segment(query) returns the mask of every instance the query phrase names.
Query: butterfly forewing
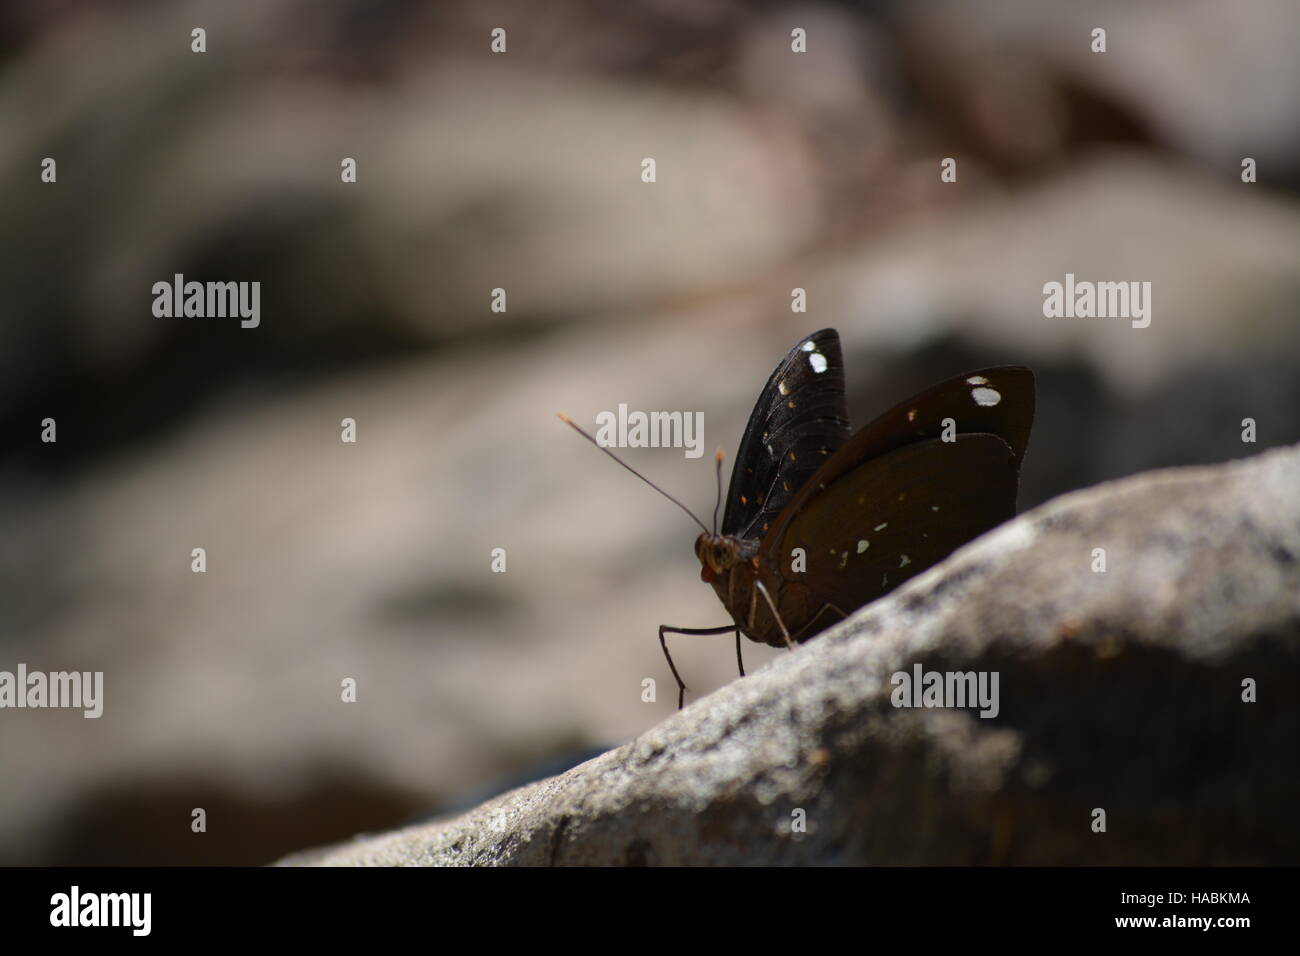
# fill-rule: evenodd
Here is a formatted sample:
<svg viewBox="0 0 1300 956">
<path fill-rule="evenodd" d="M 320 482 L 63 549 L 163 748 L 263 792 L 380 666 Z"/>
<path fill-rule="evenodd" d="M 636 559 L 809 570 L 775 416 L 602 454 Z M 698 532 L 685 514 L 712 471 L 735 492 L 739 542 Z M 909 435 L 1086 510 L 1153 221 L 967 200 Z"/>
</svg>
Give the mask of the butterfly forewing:
<svg viewBox="0 0 1300 956">
<path fill-rule="evenodd" d="M 842 353 L 837 332 L 825 328 L 801 340 L 775 368 L 752 411 L 736 456 L 721 531 L 743 538 L 760 538 L 803 485 L 849 438 Z"/>
<path fill-rule="evenodd" d="M 933 438 L 908 445 L 865 462 L 836 481 L 789 522 L 775 558 L 778 572 L 786 581 L 782 612 L 795 639 L 805 639 L 947 557 L 956 548 L 1015 515 L 1018 463 L 1010 446 L 997 435 L 963 433 L 952 443 Z M 795 548 L 803 549 L 804 561 L 796 562 Z"/>
</svg>

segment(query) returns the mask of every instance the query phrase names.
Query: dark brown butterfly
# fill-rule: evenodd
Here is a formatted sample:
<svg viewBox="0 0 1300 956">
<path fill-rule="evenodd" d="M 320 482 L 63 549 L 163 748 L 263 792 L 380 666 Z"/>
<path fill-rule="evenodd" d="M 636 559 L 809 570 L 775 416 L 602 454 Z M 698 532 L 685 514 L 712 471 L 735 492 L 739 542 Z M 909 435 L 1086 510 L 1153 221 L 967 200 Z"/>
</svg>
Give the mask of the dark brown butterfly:
<svg viewBox="0 0 1300 956">
<path fill-rule="evenodd" d="M 703 581 L 711 584 L 734 622 L 714 628 L 659 627 L 659 638 L 683 701 L 686 688 L 668 652 L 664 634 L 719 634 L 734 630 L 741 675 L 740 635 L 777 647 L 805 641 L 948 556 L 955 549 L 1014 515 L 1019 470 L 1032 424 L 1034 397 L 1033 373 L 1022 367 L 985 368 L 944 381 L 897 405 L 853 435 L 848 424 L 842 355 L 837 332 L 826 328 L 801 340 L 775 369 L 759 397 L 743 435 L 728 493 L 721 532 L 705 530 L 694 543 Z"/>
</svg>

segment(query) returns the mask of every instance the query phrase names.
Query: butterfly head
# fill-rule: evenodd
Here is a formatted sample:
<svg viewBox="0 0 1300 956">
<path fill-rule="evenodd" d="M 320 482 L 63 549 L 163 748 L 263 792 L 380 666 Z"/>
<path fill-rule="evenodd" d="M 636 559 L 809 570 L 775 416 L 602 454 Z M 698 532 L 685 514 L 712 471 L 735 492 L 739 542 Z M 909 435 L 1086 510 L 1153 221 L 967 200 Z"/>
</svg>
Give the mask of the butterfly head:
<svg viewBox="0 0 1300 956">
<path fill-rule="evenodd" d="M 695 552 L 702 565 L 701 579 L 710 584 L 714 579 L 726 573 L 741 560 L 741 550 L 739 542 L 731 536 L 707 532 L 696 537 Z"/>
</svg>

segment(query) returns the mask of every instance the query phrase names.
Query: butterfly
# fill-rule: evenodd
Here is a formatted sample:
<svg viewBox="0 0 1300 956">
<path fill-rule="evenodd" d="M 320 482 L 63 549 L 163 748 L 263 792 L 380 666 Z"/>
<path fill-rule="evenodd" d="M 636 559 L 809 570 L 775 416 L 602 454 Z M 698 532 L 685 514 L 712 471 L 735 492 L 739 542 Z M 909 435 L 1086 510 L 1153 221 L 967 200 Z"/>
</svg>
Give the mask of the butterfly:
<svg viewBox="0 0 1300 956">
<path fill-rule="evenodd" d="M 658 638 L 678 687 L 679 709 L 687 689 L 668 652 L 665 634 L 707 635 L 735 631 L 738 668 L 744 674 L 740 635 L 765 645 L 795 647 L 950 555 L 955 549 L 1014 516 L 1020 467 L 1027 446 L 1034 410 L 1034 377 L 1026 367 L 1008 366 L 980 369 L 943 381 L 897 405 L 854 433 L 848 421 L 842 353 L 837 331 L 823 328 L 798 342 L 772 372 L 749 418 L 736 457 L 720 529 L 709 530 L 685 506 L 641 476 L 562 414 L 563 420 L 686 511 L 703 530 L 694 543 L 703 581 L 711 585 L 733 621 L 710 629 L 660 625 Z M 717 452 L 720 500 L 722 453 Z"/>
</svg>

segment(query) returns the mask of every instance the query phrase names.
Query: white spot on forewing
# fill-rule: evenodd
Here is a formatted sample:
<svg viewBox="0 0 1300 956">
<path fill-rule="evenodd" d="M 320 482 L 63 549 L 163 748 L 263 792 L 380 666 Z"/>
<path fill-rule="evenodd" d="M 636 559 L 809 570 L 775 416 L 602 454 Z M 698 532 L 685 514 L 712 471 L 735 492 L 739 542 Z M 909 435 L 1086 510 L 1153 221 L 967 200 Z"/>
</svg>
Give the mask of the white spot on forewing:
<svg viewBox="0 0 1300 956">
<path fill-rule="evenodd" d="M 966 379 L 967 384 L 972 385 L 988 385 L 989 381 L 986 377 L 978 375 L 973 375 Z"/>
<path fill-rule="evenodd" d="M 810 364 L 814 372 L 819 374 L 825 372 L 828 367 L 827 359 L 821 353 L 813 352 L 809 357 Z"/>
<path fill-rule="evenodd" d="M 983 387 L 977 387 L 972 389 L 972 397 L 978 405 L 986 407 L 996 406 L 1000 402 L 1002 397 L 1000 393 L 993 388 Z"/>
<path fill-rule="evenodd" d="M 888 526 L 888 522 L 884 522 L 876 526 L 874 530 L 879 531 L 884 530 Z"/>
<path fill-rule="evenodd" d="M 911 563 L 911 560 L 906 554 L 902 554 L 900 562 L 900 568 L 904 567 Z"/>
<path fill-rule="evenodd" d="M 861 554 L 867 550 L 869 546 L 869 542 L 864 539 L 860 539 L 857 543 L 857 553 Z"/>
<path fill-rule="evenodd" d="M 801 349 L 806 352 L 813 352 L 816 346 L 813 341 L 809 340 L 802 344 Z"/>
<path fill-rule="evenodd" d="M 936 512 L 940 511 L 940 506 L 936 505 L 932 505 L 930 509 L 934 512 Z"/>
<path fill-rule="evenodd" d="M 840 570 L 842 570 L 845 568 L 849 555 L 849 553 L 846 549 L 841 555 L 839 566 Z"/>
<path fill-rule="evenodd" d="M 789 395 L 789 390 L 783 381 L 778 384 L 779 393 L 783 396 Z"/>
</svg>

